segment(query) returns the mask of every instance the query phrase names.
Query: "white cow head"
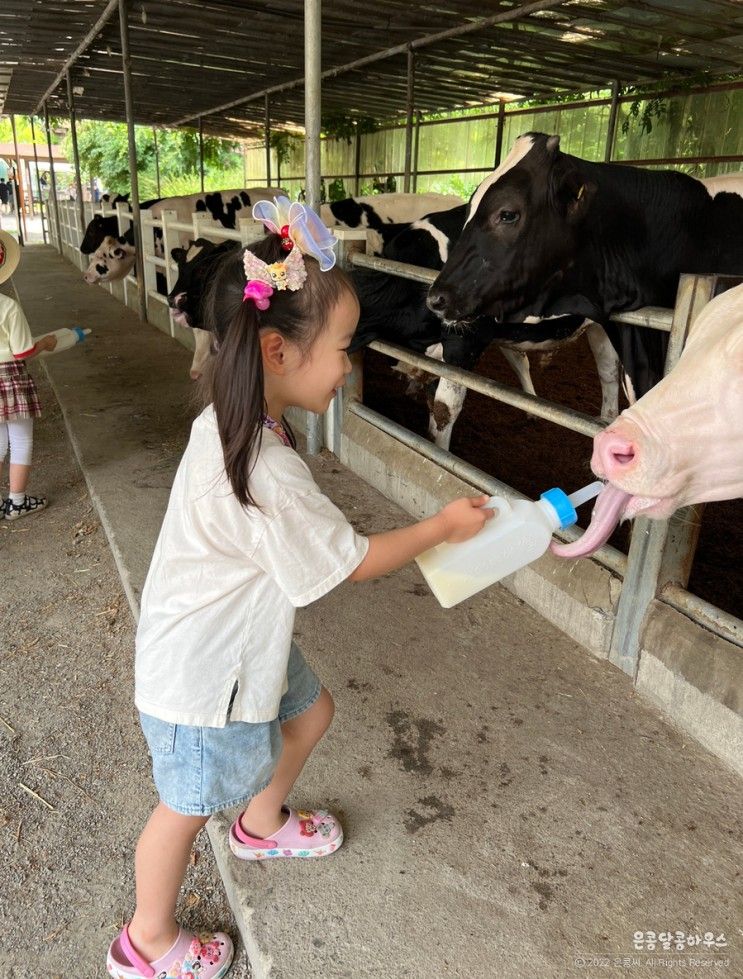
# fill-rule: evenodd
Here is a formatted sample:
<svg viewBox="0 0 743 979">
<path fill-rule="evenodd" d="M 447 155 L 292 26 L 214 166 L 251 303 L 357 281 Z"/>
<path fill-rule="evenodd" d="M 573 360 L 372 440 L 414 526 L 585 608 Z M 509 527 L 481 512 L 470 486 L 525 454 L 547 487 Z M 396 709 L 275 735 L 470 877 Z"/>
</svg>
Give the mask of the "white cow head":
<svg viewBox="0 0 743 979">
<path fill-rule="evenodd" d="M 92 255 L 90 264 L 84 275 L 84 280 L 90 284 L 115 281 L 123 279 L 133 269 L 136 258 L 136 251 L 134 246 L 108 235 Z"/>
<path fill-rule="evenodd" d="M 734 499 L 743 495 L 743 284 L 725 292 L 711 301 L 697 318 L 681 358 L 670 374 L 619 416 L 613 424 L 595 437 L 591 465 L 595 474 L 608 481 L 597 502 L 589 530 L 574 544 L 553 546 L 552 551 L 566 557 L 579 557 L 592 553 L 607 540 L 619 519 L 639 516 L 663 519 L 682 506 L 703 502 Z"/>
</svg>

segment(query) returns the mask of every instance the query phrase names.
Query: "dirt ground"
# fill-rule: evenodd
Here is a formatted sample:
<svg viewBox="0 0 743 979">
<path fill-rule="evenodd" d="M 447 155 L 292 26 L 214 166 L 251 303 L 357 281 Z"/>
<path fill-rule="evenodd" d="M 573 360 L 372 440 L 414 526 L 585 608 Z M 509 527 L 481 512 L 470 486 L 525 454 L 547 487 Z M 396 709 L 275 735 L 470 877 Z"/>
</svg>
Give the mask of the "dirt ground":
<svg viewBox="0 0 743 979">
<path fill-rule="evenodd" d="M 149 773 L 148 757 L 133 705 L 133 622 L 109 547 L 66 437 L 60 413 L 42 370 L 32 366 L 46 413 L 36 429 L 35 463 L 30 490 L 50 496 L 48 511 L 11 524 L 0 520 L 0 565 L 4 574 L 0 614 L 0 759 L 2 768 L 0 810 L 0 858 L 3 882 L 0 891 L 0 978 L 5 979 L 91 979 L 105 974 L 106 947 L 133 909 L 133 850 L 140 830 L 156 800 Z M 225 929 L 237 943 L 239 937 L 217 873 L 208 841 L 203 833 L 197 840 L 183 894 L 181 919 L 185 925 Z M 242 949 L 230 976 L 245 979 L 252 974 Z"/>
<path fill-rule="evenodd" d="M 590 439 L 539 419 L 532 419 L 516 409 L 470 392 L 453 433 L 451 451 L 465 460 L 533 498 L 552 486 L 560 486 L 568 492 L 590 481 Z M 743 500 L 709 504 L 705 510 L 700 538 L 688 590 L 733 614 L 740 615 L 743 605 Z M 550 361 L 530 354 L 532 376 L 537 395 L 591 415 L 597 415 L 601 404 L 600 386 L 592 356 L 585 337 L 561 349 Z M 390 369 L 390 359 L 369 350 L 366 354 L 364 403 L 425 436 L 428 423 L 428 410 L 422 395 L 414 400 L 406 394 L 407 379 Z M 485 352 L 476 372 L 517 388 L 518 380 L 495 345 Z M 626 553 L 630 529 L 626 524 L 617 530 L 609 542 Z"/>
</svg>

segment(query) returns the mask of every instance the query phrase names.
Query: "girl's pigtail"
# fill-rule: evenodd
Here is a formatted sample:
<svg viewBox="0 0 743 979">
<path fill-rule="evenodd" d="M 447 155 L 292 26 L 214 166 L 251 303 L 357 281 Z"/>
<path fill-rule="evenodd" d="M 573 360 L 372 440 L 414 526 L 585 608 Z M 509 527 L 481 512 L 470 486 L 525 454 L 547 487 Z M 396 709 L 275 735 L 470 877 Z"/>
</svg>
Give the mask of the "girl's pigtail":
<svg viewBox="0 0 743 979">
<path fill-rule="evenodd" d="M 219 346 L 212 378 L 211 390 L 225 462 L 225 470 L 232 488 L 238 500 L 243 506 L 256 505 L 249 488 L 249 476 L 256 459 L 262 433 L 262 418 L 264 411 L 264 380 L 257 307 L 251 302 L 241 302 Z M 224 363 L 227 369 L 220 369 Z"/>
</svg>

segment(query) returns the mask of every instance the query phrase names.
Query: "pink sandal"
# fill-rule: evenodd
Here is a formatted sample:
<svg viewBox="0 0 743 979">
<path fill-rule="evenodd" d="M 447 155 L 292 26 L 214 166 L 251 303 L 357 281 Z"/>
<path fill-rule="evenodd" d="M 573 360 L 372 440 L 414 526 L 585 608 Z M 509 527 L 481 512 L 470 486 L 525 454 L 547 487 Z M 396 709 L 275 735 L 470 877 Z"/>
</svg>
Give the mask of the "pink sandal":
<svg viewBox="0 0 743 979">
<path fill-rule="evenodd" d="M 232 940 L 222 932 L 195 934 L 181 929 L 174 945 L 159 960 L 149 963 L 136 951 L 130 940 L 126 925 L 119 936 L 111 943 L 107 958 L 107 968 L 110 975 L 116 979 L 195 979 L 220 979 L 225 976 L 231 966 L 234 952 Z"/>
<path fill-rule="evenodd" d="M 269 839 L 255 838 L 246 833 L 238 818 L 231 826 L 229 836 L 230 848 L 235 856 L 244 860 L 257 860 L 281 857 L 296 857 L 305 858 L 326 856 L 338 849 L 343 841 L 343 832 L 339 822 L 333 815 L 323 810 L 311 811 L 294 810 L 283 806 L 282 811 L 287 814 L 286 823 Z"/>
</svg>

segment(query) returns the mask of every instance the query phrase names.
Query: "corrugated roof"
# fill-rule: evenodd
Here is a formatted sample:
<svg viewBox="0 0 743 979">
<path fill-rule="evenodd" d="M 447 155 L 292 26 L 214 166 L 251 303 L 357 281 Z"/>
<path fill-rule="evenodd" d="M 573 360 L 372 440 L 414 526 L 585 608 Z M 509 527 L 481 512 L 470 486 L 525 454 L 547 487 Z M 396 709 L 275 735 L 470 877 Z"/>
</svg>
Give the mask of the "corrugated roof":
<svg viewBox="0 0 743 979">
<path fill-rule="evenodd" d="M 496 101 L 499 91 L 535 97 L 608 86 L 614 80 L 637 83 L 673 76 L 743 72 L 743 6 L 731 0 L 546 0 L 542 3 L 491 2 L 487 0 L 412 4 L 407 0 L 384 0 L 360 5 L 356 0 L 331 0 L 323 8 L 322 65 L 326 73 L 400 45 L 400 53 L 323 80 L 323 111 L 389 119 L 405 112 L 407 44 L 416 48 L 415 107 L 425 113 Z M 166 126 L 203 116 L 204 131 L 215 135 L 250 136 L 263 133 L 264 90 L 285 85 L 270 97 L 272 125 L 304 123 L 304 94 L 301 86 L 285 87 L 303 75 L 303 0 L 252 2 L 218 0 L 130 0 L 129 11 L 135 122 Z M 0 112 L 33 112 L 65 64 L 108 7 L 108 0 L 2 0 L 0 7 Z M 115 12 L 71 68 L 79 117 L 124 120 L 119 23 Z M 512 19 L 431 44 L 421 40 L 433 34 L 475 23 L 500 13 Z M 64 78 L 47 101 L 52 114 L 67 113 Z"/>
</svg>

